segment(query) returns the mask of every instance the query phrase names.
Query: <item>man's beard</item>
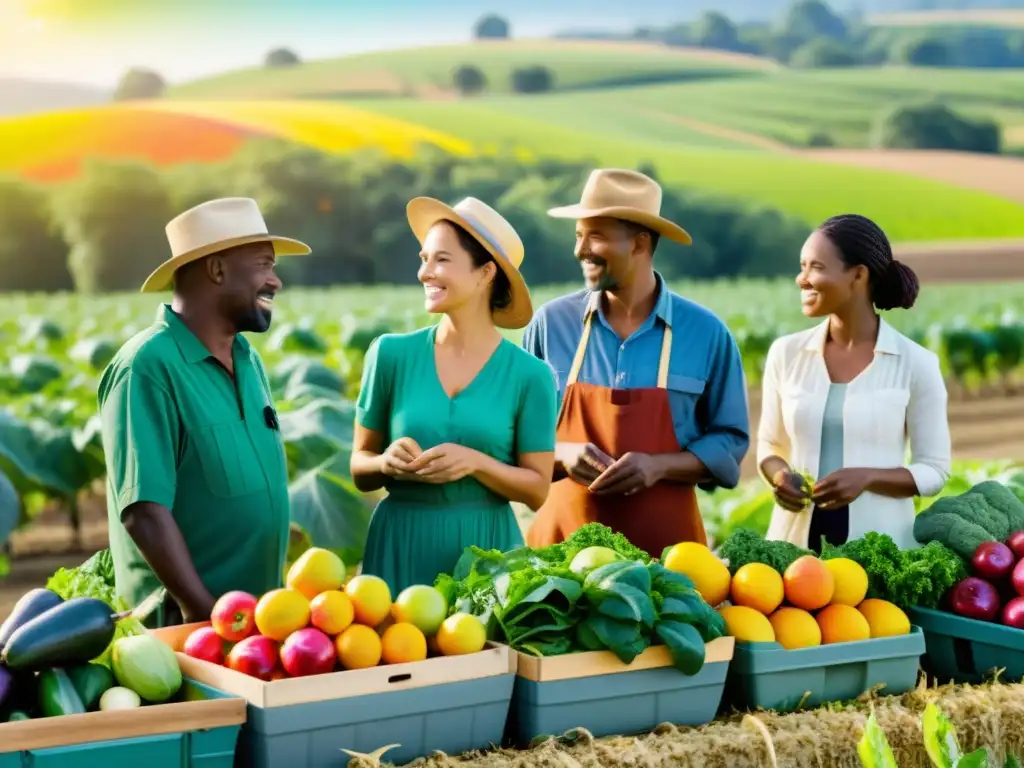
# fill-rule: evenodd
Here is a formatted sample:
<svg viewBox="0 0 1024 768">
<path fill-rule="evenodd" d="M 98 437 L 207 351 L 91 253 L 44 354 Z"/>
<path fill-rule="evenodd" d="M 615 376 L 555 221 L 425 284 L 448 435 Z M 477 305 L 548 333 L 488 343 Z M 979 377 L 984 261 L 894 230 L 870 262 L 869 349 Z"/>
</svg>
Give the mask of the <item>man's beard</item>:
<svg viewBox="0 0 1024 768">
<path fill-rule="evenodd" d="M 593 257 L 583 257 L 580 261 L 589 261 L 601 269 L 596 278 L 591 278 L 584 273 L 584 279 L 588 289 L 595 291 L 605 291 L 616 290 L 619 286 L 616 280 L 609 272 L 607 262 L 602 259 L 598 259 Z"/>
<path fill-rule="evenodd" d="M 263 333 L 270 329 L 272 317 L 272 311 L 255 306 L 252 306 L 247 310 L 236 315 L 235 320 L 236 328 L 238 333 L 252 332 L 253 333 Z"/>
</svg>

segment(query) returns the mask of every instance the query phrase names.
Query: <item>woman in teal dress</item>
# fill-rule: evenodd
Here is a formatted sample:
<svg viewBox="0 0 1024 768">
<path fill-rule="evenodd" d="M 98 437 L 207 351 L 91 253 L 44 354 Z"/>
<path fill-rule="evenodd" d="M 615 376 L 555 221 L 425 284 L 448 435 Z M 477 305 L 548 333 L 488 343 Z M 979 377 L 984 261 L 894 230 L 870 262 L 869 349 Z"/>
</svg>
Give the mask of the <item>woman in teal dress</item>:
<svg viewBox="0 0 1024 768">
<path fill-rule="evenodd" d="M 471 197 L 452 207 L 431 198 L 416 198 L 407 205 L 408 223 L 422 246 L 418 276 L 424 287 L 426 311 L 443 316 L 438 324 L 410 333 L 381 335 L 367 351 L 358 403 L 351 469 L 356 486 L 364 493 L 384 488 L 388 494 L 374 509 L 361 572 L 384 578 L 395 596 L 412 584 L 432 584 L 439 573 L 450 573 L 467 545 L 505 550 L 523 545 L 523 538 L 510 502 L 523 503 L 536 511 L 546 499 L 552 478 L 557 405 L 554 376 L 545 363 L 502 336 L 498 328 L 523 328 L 534 314 L 529 292 L 519 270 L 524 255 L 522 242 L 511 225 L 492 208 Z"/>
</svg>

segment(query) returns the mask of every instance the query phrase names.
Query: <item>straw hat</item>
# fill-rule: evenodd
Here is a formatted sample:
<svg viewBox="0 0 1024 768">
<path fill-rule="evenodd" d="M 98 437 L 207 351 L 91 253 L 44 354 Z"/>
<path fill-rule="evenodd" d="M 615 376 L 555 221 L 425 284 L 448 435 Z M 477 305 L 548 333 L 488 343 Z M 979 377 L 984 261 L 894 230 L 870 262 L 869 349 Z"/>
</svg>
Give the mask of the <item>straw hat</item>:
<svg viewBox="0 0 1024 768">
<path fill-rule="evenodd" d="M 224 198 L 203 203 L 179 215 L 167 224 L 166 233 L 172 255 L 149 276 L 142 286 L 142 292 L 157 292 L 170 289 L 175 271 L 186 264 L 232 247 L 259 242 L 268 242 L 274 245 L 275 256 L 307 255 L 311 252 L 309 246 L 296 240 L 268 234 L 267 227 L 256 201 L 249 198 Z"/>
<path fill-rule="evenodd" d="M 685 230 L 660 215 L 662 199 L 662 189 L 654 180 L 639 172 L 619 169 L 600 169 L 592 171 L 583 190 L 580 203 L 549 209 L 548 214 L 554 218 L 579 219 L 599 217 L 608 217 L 640 224 L 674 241 L 688 245 L 692 243 L 692 238 Z"/>
<path fill-rule="evenodd" d="M 407 204 L 407 217 L 414 234 L 422 245 L 431 227 L 436 223 L 443 220 L 454 222 L 464 228 L 493 256 L 497 264 L 508 278 L 511 288 L 511 301 L 508 307 L 493 311 L 494 322 L 498 327 L 515 329 L 525 327 L 533 316 L 533 308 L 528 288 L 519 270 L 524 257 L 524 246 L 516 231 L 506 219 L 488 205 L 473 197 L 467 197 L 453 207 L 433 198 L 417 197 Z"/>
</svg>

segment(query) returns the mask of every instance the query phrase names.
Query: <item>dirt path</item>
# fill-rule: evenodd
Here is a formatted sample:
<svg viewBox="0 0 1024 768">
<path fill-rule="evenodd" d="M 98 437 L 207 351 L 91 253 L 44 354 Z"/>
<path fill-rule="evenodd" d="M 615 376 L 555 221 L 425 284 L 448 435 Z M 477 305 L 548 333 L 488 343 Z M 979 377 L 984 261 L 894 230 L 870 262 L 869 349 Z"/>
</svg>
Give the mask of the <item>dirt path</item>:
<svg viewBox="0 0 1024 768">
<path fill-rule="evenodd" d="M 712 136 L 774 152 L 785 153 L 792 153 L 793 149 L 782 143 L 761 135 L 730 128 L 719 125 L 656 110 L 641 109 L 637 111 L 652 118 L 675 124 L 685 128 Z"/>
</svg>

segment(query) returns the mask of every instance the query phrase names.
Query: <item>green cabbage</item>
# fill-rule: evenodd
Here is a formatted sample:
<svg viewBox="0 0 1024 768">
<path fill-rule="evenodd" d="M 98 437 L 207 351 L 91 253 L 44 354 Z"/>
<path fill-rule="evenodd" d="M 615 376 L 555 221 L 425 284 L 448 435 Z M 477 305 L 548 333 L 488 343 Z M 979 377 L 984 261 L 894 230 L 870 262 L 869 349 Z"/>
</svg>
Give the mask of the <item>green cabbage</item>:
<svg viewBox="0 0 1024 768">
<path fill-rule="evenodd" d="M 119 639 L 114 645 L 112 655 L 113 674 L 120 685 L 136 692 L 143 700 L 154 703 L 166 702 L 177 693 L 182 684 L 182 674 L 175 655 L 169 646 L 150 635 L 137 635 Z"/>
</svg>

